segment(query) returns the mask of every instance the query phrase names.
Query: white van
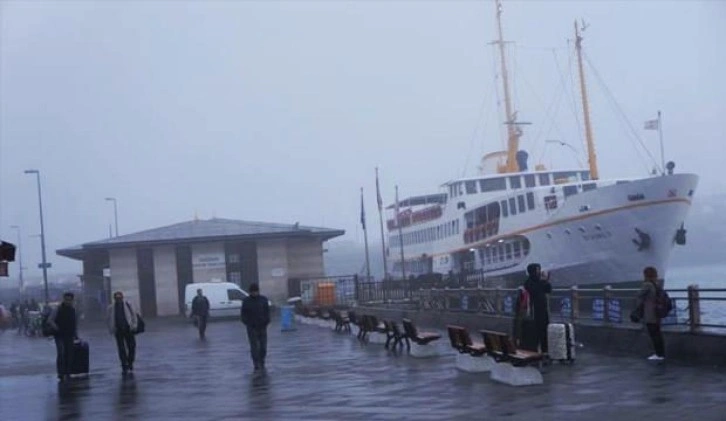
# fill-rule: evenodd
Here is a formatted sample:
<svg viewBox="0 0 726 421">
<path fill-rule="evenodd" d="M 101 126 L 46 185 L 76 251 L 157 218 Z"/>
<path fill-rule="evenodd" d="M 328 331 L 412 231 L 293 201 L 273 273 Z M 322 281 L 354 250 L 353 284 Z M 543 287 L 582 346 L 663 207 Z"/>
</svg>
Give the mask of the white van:
<svg viewBox="0 0 726 421">
<path fill-rule="evenodd" d="M 197 294 L 197 289 L 202 289 L 204 297 L 206 296 L 210 304 L 210 318 L 221 317 L 240 317 L 242 302 L 249 294 L 243 290 L 236 284 L 228 282 L 205 282 L 201 283 L 191 283 L 186 285 L 184 302 L 185 304 L 185 316 L 190 317 L 193 299 Z M 272 309 L 272 304 L 270 301 L 270 306 Z"/>
</svg>

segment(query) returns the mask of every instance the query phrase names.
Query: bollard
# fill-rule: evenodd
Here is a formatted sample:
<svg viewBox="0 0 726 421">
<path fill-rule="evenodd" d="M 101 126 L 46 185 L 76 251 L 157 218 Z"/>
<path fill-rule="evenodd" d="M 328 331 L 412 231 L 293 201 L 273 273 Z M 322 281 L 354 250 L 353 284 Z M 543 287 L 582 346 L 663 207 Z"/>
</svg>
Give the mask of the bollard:
<svg viewBox="0 0 726 421">
<path fill-rule="evenodd" d="M 700 307 L 700 298 L 699 289 L 698 285 L 694 284 L 688 286 L 688 298 L 689 320 L 689 327 L 691 333 L 696 333 L 700 331 L 701 316 Z"/>
<path fill-rule="evenodd" d="M 609 311 L 610 305 L 610 300 L 612 296 L 612 288 L 610 285 L 606 285 L 603 289 L 603 322 L 607 324 L 611 323 Z"/>
<path fill-rule="evenodd" d="M 293 307 L 288 305 L 281 307 L 281 331 L 291 331 L 296 330 L 295 324 Z"/>
<path fill-rule="evenodd" d="M 577 286 L 571 286 L 571 322 L 574 323 L 579 316 L 579 295 Z"/>
</svg>

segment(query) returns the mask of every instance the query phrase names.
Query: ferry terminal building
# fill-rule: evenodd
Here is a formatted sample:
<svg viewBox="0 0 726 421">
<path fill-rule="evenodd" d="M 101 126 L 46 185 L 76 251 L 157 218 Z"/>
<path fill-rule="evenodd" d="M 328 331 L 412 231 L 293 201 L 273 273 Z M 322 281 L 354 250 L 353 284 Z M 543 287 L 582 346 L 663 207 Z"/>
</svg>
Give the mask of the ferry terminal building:
<svg viewBox="0 0 726 421">
<path fill-rule="evenodd" d="M 185 288 L 188 283 L 215 281 L 233 282 L 246 291 L 251 283 L 258 282 L 262 293 L 274 302 L 280 303 L 288 298 L 288 279 L 324 277 L 323 242 L 344 234 L 343 230 L 306 226 L 213 218 L 208 220 L 194 220 L 56 250 L 58 255 L 82 261 L 83 271 L 81 278 L 83 284 L 85 313 L 89 317 L 103 316 L 105 307 L 109 303 L 112 291 L 120 290 L 147 317 L 174 315 L 183 313 Z"/>
</svg>

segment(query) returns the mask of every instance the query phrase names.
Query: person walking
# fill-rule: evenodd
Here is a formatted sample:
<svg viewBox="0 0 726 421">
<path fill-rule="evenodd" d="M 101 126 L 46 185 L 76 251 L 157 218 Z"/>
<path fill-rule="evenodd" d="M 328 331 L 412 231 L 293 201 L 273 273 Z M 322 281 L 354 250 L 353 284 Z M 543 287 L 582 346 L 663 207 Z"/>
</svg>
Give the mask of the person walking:
<svg viewBox="0 0 726 421">
<path fill-rule="evenodd" d="M 209 314 L 210 305 L 209 301 L 206 296 L 203 295 L 202 289 L 197 289 L 197 294 L 192 301 L 192 317 L 194 317 L 199 331 L 199 335 L 200 339 L 204 340 L 205 336 L 207 321 Z"/>
<path fill-rule="evenodd" d="M 653 361 L 661 361 L 665 359 L 664 353 L 665 349 L 664 338 L 661 329 L 661 320 L 656 313 L 656 308 L 657 290 L 662 287 L 658 283 L 658 271 L 653 267 L 646 267 L 643 272 L 644 277 L 644 281 L 638 295 L 636 304 L 638 309 L 642 309 L 642 321 L 646 327 L 654 349 L 655 353 L 646 359 Z"/>
<path fill-rule="evenodd" d="M 255 371 L 265 369 L 265 362 L 267 346 L 267 327 L 270 321 L 270 312 L 268 299 L 259 293 L 259 286 L 256 282 L 250 285 L 249 292 L 250 295 L 243 300 L 241 311 L 241 321 L 246 326 L 250 349 L 251 356 Z"/>
<path fill-rule="evenodd" d="M 60 305 L 52 309 L 46 321 L 53 334 L 57 351 L 56 364 L 58 380 L 64 382 L 69 380 L 72 368 L 73 360 L 74 341 L 78 338 L 77 331 L 77 321 L 76 312 L 74 306 L 74 294 L 71 292 L 66 292 Z"/>
<path fill-rule="evenodd" d="M 118 352 L 123 374 L 133 371 L 133 365 L 135 358 L 136 343 L 134 335 L 138 325 L 138 319 L 137 314 L 131 303 L 125 300 L 122 292 L 116 291 L 113 295 L 114 302 L 109 307 L 107 313 L 107 323 L 111 334 L 115 336 Z"/>
<path fill-rule="evenodd" d="M 534 320 L 534 327 L 536 338 L 532 338 L 535 351 L 538 346 L 542 353 L 548 353 L 548 345 L 547 330 L 549 323 L 549 308 L 547 295 L 553 291 L 548 279 L 543 278 L 540 264 L 536 263 L 532 263 L 527 266 L 528 279 L 525 282 L 524 287 L 527 291 L 532 309 L 532 316 Z"/>
</svg>

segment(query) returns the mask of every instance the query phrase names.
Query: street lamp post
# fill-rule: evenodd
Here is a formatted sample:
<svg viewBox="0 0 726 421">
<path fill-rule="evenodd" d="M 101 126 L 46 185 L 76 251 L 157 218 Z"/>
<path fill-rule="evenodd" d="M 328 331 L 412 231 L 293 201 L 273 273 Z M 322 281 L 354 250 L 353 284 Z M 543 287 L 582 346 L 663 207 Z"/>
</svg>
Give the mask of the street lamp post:
<svg viewBox="0 0 726 421">
<path fill-rule="evenodd" d="M 21 292 L 23 292 L 24 286 L 23 270 L 22 257 L 21 233 L 20 226 L 16 225 L 13 225 L 9 228 L 17 230 L 17 252 L 18 256 L 19 276 L 19 288 Z"/>
<path fill-rule="evenodd" d="M 43 273 L 45 302 L 48 306 L 49 299 L 47 271 L 48 265 L 46 259 L 46 253 L 44 229 L 43 213 L 42 200 L 40 176 L 39 170 L 32 169 L 23 171 L 27 174 L 35 174 L 36 176 L 39 202 L 40 224 L 41 231 L 40 235 L 41 239 L 42 265 L 41 263 Z"/>
<path fill-rule="evenodd" d="M 112 201 L 114 206 L 114 210 L 115 228 L 115 234 L 117 238 L 119 236 L 118 225 L 118 220 L 117 203 L 117 199 L 112 197 L 108 197 L 104 199 L 107 201 Z"/>
</svg>

